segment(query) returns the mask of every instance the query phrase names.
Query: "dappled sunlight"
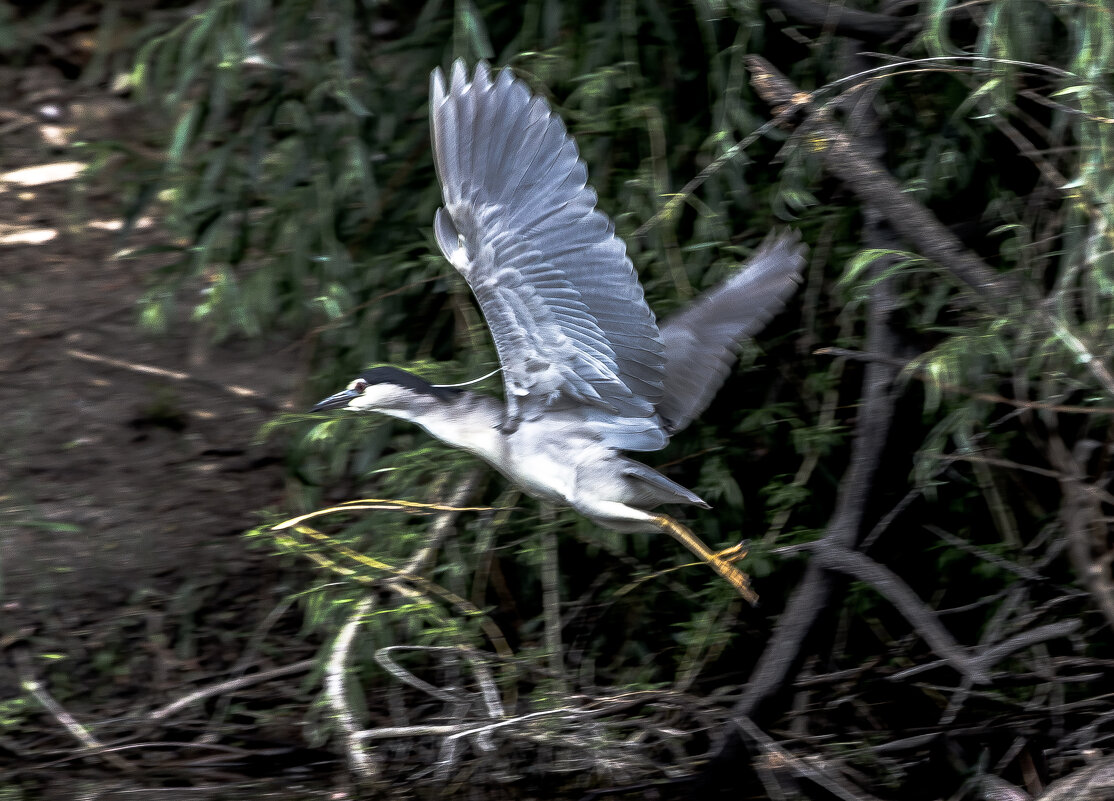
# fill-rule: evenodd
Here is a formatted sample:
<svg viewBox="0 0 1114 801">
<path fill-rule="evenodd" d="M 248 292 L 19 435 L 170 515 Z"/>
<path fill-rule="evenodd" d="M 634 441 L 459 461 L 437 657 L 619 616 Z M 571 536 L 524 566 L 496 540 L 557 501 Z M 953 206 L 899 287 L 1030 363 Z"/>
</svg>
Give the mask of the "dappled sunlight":
<svg viewBox="0 0 1114 801">
<path fill-rule="evenodd" d="M 33 203 L 37 198 L 36 193 L 25 190 L 29 187 L 71 181 L 83 171 L 87 165 L 82 162 L 71 161 L 36 165 L 21 168 L 0 174 L 0 194 L 20 188 L 18 198 L 22 203 Z M 24 224 L 0 221 L 0 246 L 39 245 L 49 242 L 57 238 L 59 232 L 56 228 L 40 225 L 38 219 Z"/>
<path fill-rule="evenodd" d="M 57 230 L 50 228 L 28 228 L 17 226 L 11 226 L 0 223 L 0 245 L 10 245 L 41 244 L 54 239 L 58 234 Z"/>
<path fill-rule="evenodd" d="M 37 194 L 28 188 L 75 181 L 88 166 L 85 162 L 66 161 L 25 167 L 0 174 L 0 194 L 11 191 L 18 191 L 17 198 L 24 203 L 34 203 L 38 198 Z M 56 239 L 59 234 L 58 228 L 43 226 L 36 220 L 25 224 L 14 222 L 0 221 L 0 246 L 39 245 Z M 125 229 L 126 221 L 120 218 L 110 219 L 94 219 L 85 222 L 79 227 L 98 231 L 117 232 Z M 150 229 L 154 226 L 154 219 L 146 216 L 138 219 L 131 226 L 132 230 Z"/>
<path fill-rule="evenodd" d="M 121 219 L 98 219 L 89 221 L 86 225 L 91 229 L 114 232 L 122 230 L 125 225 L 125 221 Z M 154 226 L 154 222 L 153 218 L 145 216 L 138 219 L 132 225 L 132 229 L 137 230 L 149 229 Z"/>
<path fill-rule="evenodd" d="M 68 181 L 78 176 L 87 166 L 85 162 L 70 161 L 30 166 L 14 170 L 0 175 L 0 193 L 8 188 L 4 184 L 12 184 L 25 187 Z"/>
</svg>

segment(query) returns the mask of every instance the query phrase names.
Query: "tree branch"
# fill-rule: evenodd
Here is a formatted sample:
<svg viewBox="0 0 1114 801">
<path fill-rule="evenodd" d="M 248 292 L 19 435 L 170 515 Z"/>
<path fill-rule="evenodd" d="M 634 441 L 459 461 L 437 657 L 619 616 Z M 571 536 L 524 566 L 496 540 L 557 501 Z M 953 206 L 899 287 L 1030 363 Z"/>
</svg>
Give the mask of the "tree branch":
<svg viewBox="0 0 1114 801">
<path fill-rule="evenodd" d="M 883 42 L 901 33 L 913 18 L 902 18 L 848 8 L 839 3 L 823 3 L 812 0 L 767 0 L 765 5 L 778 9 L 793 22 L 822 28 L 841 36 L 847 36 L 873 43 Z"/>
<path fill-rule="evenodd" d="M 848 186 L 861 200 L 877 209 L 897 233 L 911 243 L 917 251 L 934 260 L 970 287 L 988 305 L 1000 311 L 1017 291 L 1015 284 L 1008 276 L 998 274 L 972 253 L 920 203 L 902 189 L 899 183 L 855 142 L 832 117 L 828 107 L 815 105 L 808 94 L 802 92 L 762 57 L 753 55 L 747 58 L 753 86 L 763 99 L 777 110 L 783 106 L 797 107 L 807 115 L 808 142 L 820 155 L 826 168 Z"/>
<path fill-rule="evenodd" d="M 891 571 L 857 551 L 822 540 L 814 551 L 815 560 L 825 568 L 850 576 L 869 585 L 890 601 L 936 654 L 958 671 L 975 683 L 987 683 L 989 679 L 980 664 L 965 653 L 935 616 L 923 603 L 906 583 Z"/>
</svg>

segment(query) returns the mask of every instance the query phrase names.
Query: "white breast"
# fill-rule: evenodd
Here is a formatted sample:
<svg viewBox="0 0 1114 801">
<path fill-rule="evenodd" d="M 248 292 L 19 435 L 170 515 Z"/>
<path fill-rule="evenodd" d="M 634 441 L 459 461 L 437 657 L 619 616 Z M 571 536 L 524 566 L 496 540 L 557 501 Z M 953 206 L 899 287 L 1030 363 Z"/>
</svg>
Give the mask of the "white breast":
<svg viewBox="0 0 1114 801">
<path fill-rule="evenodd" d="M 597 445 L 578 442 L 569 442 L 553 436 L 548 432 L 539 432 L 527 422 L 506 440 L 508 477 L 532 495 L 547 501 L 567 505 L 574 496 L 579 462 L 584 459 L 594 458 L 592 451 Z"/>
</svg>

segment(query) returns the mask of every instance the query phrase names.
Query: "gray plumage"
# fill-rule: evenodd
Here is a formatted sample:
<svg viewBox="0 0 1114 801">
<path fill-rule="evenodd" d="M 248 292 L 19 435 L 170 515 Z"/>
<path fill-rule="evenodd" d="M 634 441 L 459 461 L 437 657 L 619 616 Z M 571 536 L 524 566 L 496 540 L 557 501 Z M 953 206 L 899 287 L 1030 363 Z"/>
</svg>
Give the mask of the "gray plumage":
<svg viewBox="0 0 1114 801">
<path fill-rule="evenodd" d="M 795 233 L 770 235 L 744 268 L 663 322 L 660 333 L 665 349 L 664 394 L 656 409 L 668 434 L 682 430 L 707 407 L 730 371 L 742 340 L 759 332 L 784 306 L 797 287 L 804 262 L 804 249 Z"/>
<path fill-rule="evenodd" d="M 526 491 L 542 499 L 570 506 L 604 526 L 624 531 L 665 530 L 685 543 L 750 598 L 745 577 L 670 518 L 647 511 L 663 503 L 705 504 L 695 494 L 619 451 L 656 451 L 705 409 L 733 364 L 740 340 L 757 332 L 779 311 L 798 284 L 806 250 L 794 232 L 769 237 L 745 268 L 657 327 L 627 253 L 609 218 L 596 208 L 597 195 L 587 184 L 587 170 L 562 121 L 507 68 L 493 79 L 487 64 L 478 64 L 470 81 L 462 61 L 455 62 L 448 83 L 439 68 L 431 74 L 430 111 L 434 158 L 444 202 L 433 223 L 439 249 L 470 285 L 490 329 L 502 368 L 505 402 L 473 392 L 439 393 L 425 381 L 400 371 L 365 374 L 314 409 L 346 408 L 379 412 L 415 422 L 440 439 L 481 456 Z"/>
<path fill-rule="evenodd" d="M 434 156 L 445 205 L 436 215 L 435 234 L 442 252 L 470 284 L 491 330 L 503 369 L 509 422 L 539 419 L 549 408 L 586 404 L 622 417 L 648 418 L 663 394 L 663 345 L 623 242 L 616 236 L 610 219 L 596 208 L 596 192 L 586 185 L 588 172 L 562 122 L 507 69 L 493 82 L 487 64 L 478 65 L 470 84 L 462 61 L 455 62 L 448 88 L 439 69 L 431 77 L 431 119 Z"/>
</svg>

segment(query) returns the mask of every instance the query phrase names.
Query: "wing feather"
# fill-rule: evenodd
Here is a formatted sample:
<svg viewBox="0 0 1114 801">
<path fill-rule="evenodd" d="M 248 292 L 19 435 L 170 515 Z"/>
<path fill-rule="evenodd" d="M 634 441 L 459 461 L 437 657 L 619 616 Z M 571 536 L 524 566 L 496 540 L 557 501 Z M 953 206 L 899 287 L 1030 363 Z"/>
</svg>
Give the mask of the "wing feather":
<svg viewBox="0 0 1114 801">
<path fill-rule="evenodd" d="M 597 195 L 587 184 L 587 170 L 561 120 L 506 69 L 493 80 L 487 64 L 478 64 L 470 82 L 464 64 L 457 60 L 447 82 L 439 68 L 431 75 L 431 121 L 434 156 L 444 202 L 435 219 L 435 236 L 443 253 L 469 283 L 489 324 L 503 368 L 509 420 L 534 419 L 549 409 L 588 405 L 598 410 L 590 416 L 606 437 L 607 417 L 652 419 L 663 392 L 665 356 L 661 338 L 623 244 L 606 215 L 596 209 Z M 624 442 L 646 445 L 663 441 L 663 435 L 650 433 L 656 426 L 622 425 Z"/>
<path fill-rule="evenodd" d="M 757 333 L 781 310 L 800 282 L 807 251 L 796 231 L 777 236 L 771 235 L 743 269 L 717 287 L 703 294 L 687 307 L 663 322 L 661 329 L 666 359 L 664 396 L 656 408 L 669 435 L 684 428 L 705 409 L 721 385 L 734 362 L 740 341 Z"/>
</svg>

